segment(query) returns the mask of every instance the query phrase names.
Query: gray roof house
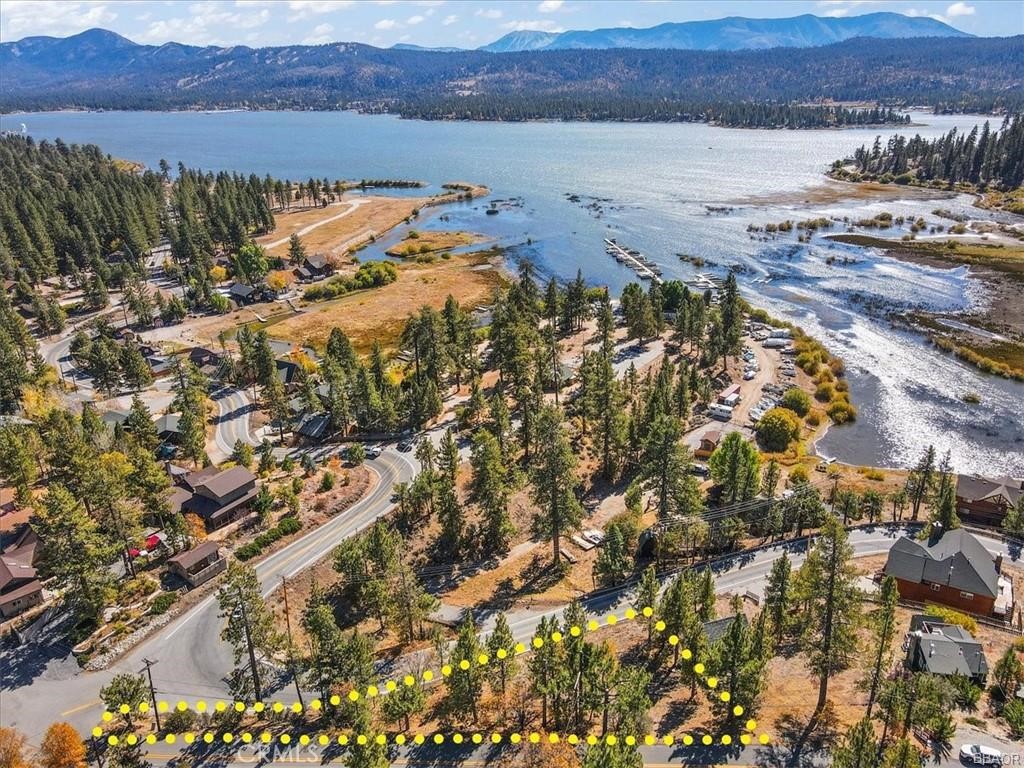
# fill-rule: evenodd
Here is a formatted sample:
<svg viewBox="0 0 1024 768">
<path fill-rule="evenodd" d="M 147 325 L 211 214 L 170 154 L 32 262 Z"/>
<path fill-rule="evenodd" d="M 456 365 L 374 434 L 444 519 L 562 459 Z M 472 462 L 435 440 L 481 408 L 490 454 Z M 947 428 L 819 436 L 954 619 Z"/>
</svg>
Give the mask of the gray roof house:
<svg viewBox="0 0 1024 768">
<path fill-rule="evenodd" d="M 916 615 L 912 617 L 906 645 L 907 650 L 906 663 L 910 670 L 945 676 L 960 675 L 971 679 L 983 685 L 988 672 L 988 665 L 980 642 L 962 627 L 945 623 L 935 617 L 926 615 Z"/>
<path fill-rule="evenodd" d="M 955 529 L 923 542 L 902 536 L 890 549 L 884 572 L 898 580 L 901 597 L 921 601 L 932 599 L 979 613 L 989 614 L 999 591 L 999 575 L 1000 559 L 993 557 L 977 538 L 962 529 Z"/>
</svg>

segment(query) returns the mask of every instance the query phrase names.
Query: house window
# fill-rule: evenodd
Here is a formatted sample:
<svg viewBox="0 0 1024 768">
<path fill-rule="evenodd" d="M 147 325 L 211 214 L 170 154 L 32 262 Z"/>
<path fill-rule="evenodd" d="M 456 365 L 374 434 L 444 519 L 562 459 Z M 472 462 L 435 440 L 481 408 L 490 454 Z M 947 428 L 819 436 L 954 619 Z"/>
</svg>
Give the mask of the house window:
<svg viewBox="0 0 1024 768">
<path fill-rule="evenodd" d="M 934 583 L 930 585 L 930 588 L 934 591 L 938 591 L 941 589 L 941 585 Z"/>
<path fill-rule="evenodd" d="M 960 597 L 967 600 L 972 600 L 974 596 L 973 593 L 961 591 L 960 593 Z"/>
</svg>

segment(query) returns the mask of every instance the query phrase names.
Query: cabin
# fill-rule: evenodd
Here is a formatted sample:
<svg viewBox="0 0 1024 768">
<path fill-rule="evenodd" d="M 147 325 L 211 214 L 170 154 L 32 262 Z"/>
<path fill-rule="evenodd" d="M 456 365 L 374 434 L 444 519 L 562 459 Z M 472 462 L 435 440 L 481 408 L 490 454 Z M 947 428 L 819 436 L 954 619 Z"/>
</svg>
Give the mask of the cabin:
<svg viewBox="0 0 1024 768">
<path fill-rule="evenodd" d="M 192 588 L 198 587 L 226 569 L 227 565 L 227 560 L 221 553 L 217 542 L 208 541 L 168 559 L 169 571 L 183 580 Z"/>
<path fill-rule="evenodd" d="M 957 475 L 956 503 L 958 515 L 963 521 L 985 526 L 1000 527 L 1010 508 L 1016 505 L 1024 495 L 1024 480 L 1005 477 L 990 479 L 975 475 Z"/>
<path fill-rule="evenodd" d="M 180 433 L 179 425 L 180 417 L 180 413 L 169 413 L 157 417 L 154 421 L 158 438 L 163 442 L 177 443 Z"/>
<path fill-rule="evenodd" d="M 299 364 L 293 361 L 285 359 L 276 359 L 276 370 L 279 378 L 284 386 L 287 388 L 298 382 Z"/>
<path fill-rule="evenodd" d="M 706 458 L 710 456 L 718 446 L 722 438 L 722 433 L 718 430 L 712 430 L 705 433 L 700 439 L 699 445 L 694 451 L 694 456 L 698 458 Z"/>
<path fill-rule="evenodd" d="M 9 548 L 4 549 L 0 557 L 0 618 L 7 619 L 15 616 L 43 602 L 43 588 L 36 571 L 37 551 L 39 542 L 38 535 L 26 524 Z"/>
<path fill-rule="evenodd" d="M 316 254 L 306 258 L 301 266 L 295 269 L 294 273 L 297 279 L 302 282 L 310 282 L 319 280 L 331 276 L 334 272 L 334 266 L 323 254 Z"/>
<path fill-rule="evenodd" d="M 204 347 L 193 347 L 188 354 L 188 360 L 200 373 L 209 378 L 214 378 L 218 376 L 224 362 L 224 356 Z"/>
<path fill-rule="evenodd" d="M 905 665 L 910 671 L 928 673 L 946 677 L 960 674 L 983 688 L 988 672 L 988 664 L 980 642 L 961 626 L 945 623 L 936 617 L 927 615 L 916 615 L 911 618 L 910 630 L 903 644 L 906 650 Z"/>
<path fill-rule="evenodd" d="M 176 478 L 178 486 L 172 493 L 169 500 L 172 509 L 183 514 L 192 513 L 201 518 L 209 532 L 218 529 L 245 516 L 250 510 L 251 504 L 257 493 L 256 476 L 242 465 L 223 470 L 212 466 Z"/>
<path fill-rule="evenodd" d="M 905 536 L 900 538 L 889 551 L 884 573 L 895 577 L 901 598 L 921 602 L 934 602 L 967 612 L 986 616 L 995 613 L 997 599 L 1002 593 L 1005 601 L 1005 587 L 1000 584 L 1001 557 L 994 558 L 974 536 L 961 528 L 934 535 L 927 541 L 919 541 Z M 1012 603 L 1012 590 L 1009 598 Z"/>
<path fill-rule="evenodd" d="M 227 294 L 229 299 L 233 300 L 237 305 L 244 305 L 252 303 L 258 298 L 256 288 L 239 282 L 235 282 L 230 287 Z"/>
<path fill-rule="evenodd" d="M 325 413 L 308 413 L 303 415 L 294 428 L 295 434 L 300 437 L 315 441 L 321 440 L 329 432 L 330 422 L 330 416 Z"/>
<path fill-rule="evenodd" d="M 718 396 L 718 402 L 722 404 L 733 405 L 739 401 L 741 387 L 739 383 L 735 383 L 722 391 Z"/>
</svg>

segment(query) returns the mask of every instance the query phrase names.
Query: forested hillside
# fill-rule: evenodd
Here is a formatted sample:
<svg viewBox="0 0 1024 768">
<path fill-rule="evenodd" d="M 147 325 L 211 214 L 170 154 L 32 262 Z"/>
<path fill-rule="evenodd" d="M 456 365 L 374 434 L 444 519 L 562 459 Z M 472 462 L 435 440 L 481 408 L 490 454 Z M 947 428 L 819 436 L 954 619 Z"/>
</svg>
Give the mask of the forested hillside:
<svg viewBox="0 0 1024 768">
<path fill-rule="evenodd" d="M 11 278 L 21 269 L 32 283 L 54 274 L 72 275 L 92 269 L 99 260 L 112 252 L 126 247 L 132 253 L 142 255 L 159 236 L 162 205 L 161 179 L 153 173 L 140 174 L 129 172 L 95 146 L 68 146 L 62 142 L 37 144 L 29 140 L 11 136 L 0 139 L 0 272 Z"/>
<path fill-rule="evenodd" d="M 878 137 L 871 149 L 861 146 L 847 163 L 836 161 L 832 175 L 849 180 L 874 179 L 899 183 L 930 182 L 937 181 L 952 184 L 966 183 L 982 188 L 990 186 L 1005 190 L 1015 189 L 1024 185 L 1024 117 L 1018 115 L 1006 118 L 998 130 L 992 131 L 987 121 L 979 132 L 976 126 L 967 135 L 954 129 L 945 135 L 930 141 L 916 134 L 912 139 L 896 134 L 883 146 Z"/>
<path fill-rule="evenodd" d="M 855 39 L 823 47 L 748 51 L 640 50 L 565 50 L 496 54 L 480 51 L 443 52 L 376 48 L 352 43 L 255 49 L 244 47 L 142 46 L 100 29 L 63 39 L 35 38 L 0 45 L 0 65 L 6 77 L 0 107 L 6 111 L 63 108 L 169 109 L 231 107 L 262 109 L 301 108 L 328 109 L 353 108 L 428 114 L 467 99 L 471 112 L 494 96 L 511 102 L 516 113 L 547 117 L 584 115 L 583 110 L 566 108 L 574 99 L 587 106 L 586 112 L 624 116 L 605 119 L 662 119 L 663 102 L 690 106 L 746 102 L 781 104 L 822 101 L 879 101 L 892 105 L 942 105 L 945 110 L 984 110 L 1024 103 L 1024 38 L 924 38 L 900 40 Z"/>
<path fill-rule="evenodd" d="M 525 97 L 490 95 L 409 100 L 397 107 L 403 117 L 434 120 L 519 121 L 542 119 L 647 122 L 706 122 L 726 127 L 799 129 L 909 124 L 910 117 L 891 108 L 852 109 L 828 105 L 787 105 L 745 102 L 725 103 L 704 103 L 652 97 L 614 98 L 598 94 L 583 94 L 572 96 Z"/>
</svg>

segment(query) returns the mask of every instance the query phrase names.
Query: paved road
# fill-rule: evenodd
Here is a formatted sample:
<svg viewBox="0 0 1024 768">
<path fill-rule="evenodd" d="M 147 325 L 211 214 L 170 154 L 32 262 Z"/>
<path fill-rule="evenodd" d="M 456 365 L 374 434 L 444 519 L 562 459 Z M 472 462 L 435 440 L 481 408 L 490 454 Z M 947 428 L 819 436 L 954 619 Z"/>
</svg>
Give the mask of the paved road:
<svg viewBox="0 0 1024 768">
<path fill-rule="evenodd" d="M 159 630 L 110 669 L 93 673 L 80 672 L 66 645 L 44 637 L 39 645 L 0 648 L 0 725 L 17 727 L 35 742 L 51 721 L 65 719 L 84 731 L 96 724 L 101 708 L 96 693 L 118 672 L 140 672 L 143 658 L 154 660 L 153 677 L 159 693 L 169 698 L 190 700 L 229 697 L 224 678 L 232 668 L 230 649 L 219 638 L 222 625 L 213 596 Z M 393 483 L 412 479 L 415 465 L 407 456 L 389 449 L 366 465 L 378 475 L 378 483 L 367 496 L 329 522 L 300 537 L 255 566 L 266 595 L 278 586 L 282 575 L 291 577 L 329 554 L 340 541 L 357 533 L 394 507 L 390 500 Z"/>
<path fill-rule="evenodd" d="M 228 458 L 232 453 L 235 442 L 240 440 L 253 446 L 260 443 L 250 432 L 250 415 L 256 409 L 245 390 L 228 387 L 222 387 L 213 391 L 209 397 L 218 405 L 219 413 L 215 426 L 213 450 L 208 452 L 212 461 L 217 464 Z"/>
</svg>

